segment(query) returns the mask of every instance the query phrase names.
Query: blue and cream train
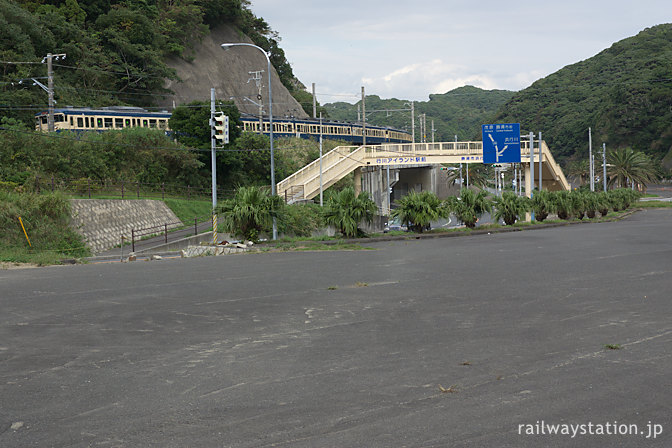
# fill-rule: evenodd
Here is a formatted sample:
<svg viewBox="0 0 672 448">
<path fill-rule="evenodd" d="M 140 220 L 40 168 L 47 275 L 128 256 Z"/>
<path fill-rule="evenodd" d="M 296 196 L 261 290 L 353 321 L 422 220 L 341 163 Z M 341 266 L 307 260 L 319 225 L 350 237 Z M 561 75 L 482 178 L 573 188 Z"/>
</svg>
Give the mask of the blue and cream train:
<svg viewBox="0 0 672 448">
<path fill-rule="evenodd" d="M 170 133 L 169 122 L 172 113 L 166 111 L 158 112 L 151 112 L 141 108 L 126 106 L 117 106 L 98 109 L 68 107 L 54 110 L 54 131 L 101 131 L 134 127 L 156 128 Z M 274 138 L 293 137 L 318 139 L 321 133 L 324 139 L 338 140 L 356 144 L 362 144 L 362 125 L 343 122 L 320 121 L 315 119 L 302 119 L 273 117 Z M 366 125 L 366 144 L 397 143 L 411 143 L 411 136 L 408 132 L 388 127 L 372 126 Z M 269 119 L 265 116 L 261 121 L 258 117 L 244 116 L 240 118 L 240 126 L 245 131 L 270 135 Z M 36 114 L 36 130 L 46 132 L 48 128 L 48 112 L 44 111 Z"/>
<path fill-rule="evenodd" d="M 323 121 L 321 125 L 319 120 L 313 119 L 279 118 L 274 117 L 273 122 L 274 137 L 296 137 L 308 139 L 310 138 L 317 139 L 321 133 L 324 139 L 337 140 L 360 145 L 363 141 L 362 130 L 362 124 L 355 123 Z M 366 144 L 396 143 L 411 143 L 411 134 L 405 131 L 388 127 L 372 126 L 366 125 Z M 267 118 L 261 119 L 244 115 L 240 120 L 244 131 L 257 133 L 270 134 L 269 122 Z"/>
</svg>

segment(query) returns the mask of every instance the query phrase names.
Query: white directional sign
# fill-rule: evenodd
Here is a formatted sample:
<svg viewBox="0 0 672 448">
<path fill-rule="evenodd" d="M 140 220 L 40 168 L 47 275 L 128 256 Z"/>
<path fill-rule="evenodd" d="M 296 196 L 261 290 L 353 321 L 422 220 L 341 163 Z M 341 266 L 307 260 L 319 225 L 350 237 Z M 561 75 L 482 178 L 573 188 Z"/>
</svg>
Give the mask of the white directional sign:
<svg viewBox="0 0 672 448">
<path fill-rule="evenodd" d="M 521 161 L 520 148 L 520 123 L 514 123 L 512 124 L 488 124 L 482 125 L 483 163 L 518 163 Z"/>
</svg>

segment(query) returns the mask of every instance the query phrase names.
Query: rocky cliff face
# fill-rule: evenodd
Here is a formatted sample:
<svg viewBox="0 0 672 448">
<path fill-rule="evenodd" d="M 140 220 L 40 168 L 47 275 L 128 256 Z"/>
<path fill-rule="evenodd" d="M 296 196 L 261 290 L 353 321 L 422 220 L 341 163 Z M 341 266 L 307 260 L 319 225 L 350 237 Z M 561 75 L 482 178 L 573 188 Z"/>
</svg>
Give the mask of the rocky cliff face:
<svg viewBox="0 0 672 448">
<path fill-rule="evenodd" d="M 210 101 L 210 89 L 214 86 L 217 99 L 226 100 L 232 99 L 242 113 L 259 114 L 259 106 L 252 102 L 262 104 L 264 116 L 268 114 L 268 85 L 267 60 L 259 50 L 253 48 L 239 47 L 226 51 L 219 46 L 223 43 L 243 42 L 252 44 L 251 40 L 231 26 L 224 25 L 211 30 L 211 33 L 195 46 L 195 58 L 189 62 L 175 57 L 167 61 L 168 65 L 176 70 L 181 81 L 168 81 L 166 87 L 174 91 L 175 95 L 163 101 L 160 105 L 170 108 L 176 105 L 196 100 Z M 275 69 L 271 66 L 272 72 L 273 112 L 274 117 L 293 116 L 306 119 L 307 114 L 280 81 Z M 261 78 L 261 99 L 259 99 L 259 90 L 250 72 L 263 71 Z"/>
</svg>

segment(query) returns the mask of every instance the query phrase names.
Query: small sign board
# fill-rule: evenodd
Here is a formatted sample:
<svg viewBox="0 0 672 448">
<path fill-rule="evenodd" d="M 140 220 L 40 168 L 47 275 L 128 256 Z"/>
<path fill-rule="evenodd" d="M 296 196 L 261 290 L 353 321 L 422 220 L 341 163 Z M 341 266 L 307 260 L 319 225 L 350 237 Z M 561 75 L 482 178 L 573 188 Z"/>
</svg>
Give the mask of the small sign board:
<svg viewBox="0 0 672 448">
<path fill-rule="evenodd" d="M 513 123 L 511 124 L 486 124 L 482 125 L 483 163 L 518 163 L 521 161 L 520 140 L 520 123 Z"/>
</svg>

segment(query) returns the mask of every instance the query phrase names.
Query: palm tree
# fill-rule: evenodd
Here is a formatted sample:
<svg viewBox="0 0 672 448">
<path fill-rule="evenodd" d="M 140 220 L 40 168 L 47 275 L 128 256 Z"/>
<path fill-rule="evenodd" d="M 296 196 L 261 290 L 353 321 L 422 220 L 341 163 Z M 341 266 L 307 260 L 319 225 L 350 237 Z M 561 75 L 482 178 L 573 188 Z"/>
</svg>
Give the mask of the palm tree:
<svg viewBox="0 0 672 448">
<path fill-rule="evenodd" d="M 415 232 L 422 233 L 424 229 L 428 228 L 431 222 L 445 215 L 444 209 L 440 199 L 433 193 L 429 191 L 425 191 L 418 193 L 413 191 L 402 198 L 398 203 L 397 207 L 392 213 L 392 217 L 398 217 L 402 223 L 408 223 L 408 228 Z"/>
<path fill-rule="evenodd" d="M 495 209 L 494 218 L 496 221 L 503 220 L 506 225 L 513 225 L 519 217 L 523 215 L 530 210 L 530 203 L 528 198 L 523 196 L 519 196 L 510 191 L 504 191 L 500 197 L 496 197 L 493 201 L 493 205 Z"/>
<path fill-rule="evenodd" d="M 363 233 L 359 228 L 360 223 L 364 221 L 368 223 L 372 222 L 373 218 L 377 211 L 377 207 L 374 201 L 370 199 L 367 192 L 362 192 L 356 196 L 353 187 L 348 187 L 333 195 L 328 201 L 325 208 L 325 222 L 337 228 L 344 237 L 356 237 Z"/>
<path fill-rule="evenodd" d="M 493 170 L 490 165 L 482 164 L 470 164 L 468 163 L 464 165 L 465 169 L 463 176 L 465 183 L 467 178 L 466 172 L 468 171 L 469 181 L 469 186 L 483 188 L 487 187 L 493 177 Z M 459 177 L 459 171 L 458 174 Z"/>
<path fill-rule="evenodd" d="M 446 202 L 446 207 L 450 212 L 454 213 L 458 220 L 462 221 L 468 228 L 474 228 L 479 217 L 484 213 L 492 211 L 492 203 L 488 200 L 486 191 L 482 190 L 477 194 L 469 189 L 462 189 L 460 197 L 453 196 L 448 198 Z"/>
<path fill-rule="evenodd" d="M 285 205 L 284 201 L 278 196 L 272 196 L 262 187 L 239 187 L 233 198 L 222 201 L 216 210 L 222 215 L 223 230 L 253 241 L 257 241 L 260 233 L 271 227 L 273 218 L 280 216 Z"/>
<path fill-rule="evenodd" d="M 654 182 L 659 176 L 659 171 L 654 162 L 644 152 L 635 151 L 631 148 L 622 148 L 611 152 L 607 155 L 608 167 L 608 185 L 623 188 L 627 187 L 628 185 L 639 184 L 645 187 L 649 183 Z"/>
<path fill-rule="evenodd" d="M 588 181 L 590 177 L 589 168 L 589 161 L 586 157 L 581 159 L 576 159 L 569 162 L 566 169 L 567 171 L 567 177 L 572 181 L 578 183 L 579 186 L 584 185 Z"/>
</svg>

